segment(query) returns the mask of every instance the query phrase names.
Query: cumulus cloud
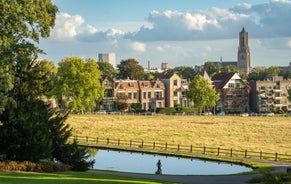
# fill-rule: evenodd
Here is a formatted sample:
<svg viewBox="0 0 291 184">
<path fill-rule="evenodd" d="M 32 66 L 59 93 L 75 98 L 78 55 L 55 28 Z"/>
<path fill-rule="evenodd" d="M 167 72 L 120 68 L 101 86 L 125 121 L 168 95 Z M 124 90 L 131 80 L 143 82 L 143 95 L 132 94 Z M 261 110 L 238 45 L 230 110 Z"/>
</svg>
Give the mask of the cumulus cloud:
<svg viewBox="0 0 291 184">
<path fill-rule="evenodd" d="M 132 45 L 132 49 L 139 52 L 145 52 L 146 50 L 146 44 L 139 42 L 133 42 Z"/>
<path fill-rule="evenodd" d="M 70 15 L 66 13 L 59 13 L 57 15 L 54 29 L 52 31 L 52 37 L 60 41 L 68 40 L 72 40 L 78 33 L 78 28 L 84 23 L 84 19 L 79 15 Z"/>
<path fill-rule="evenodd" d="M 124 37 L 126 38 L 139 41 L 175 41 L 196 40 L 225 39 L 236 38 L 239 31 L 240 31 L 244 25 L 250 33 L 250 37 L 254 38 L 277 37 L 286 37 L 291 36 L 290 26 L 291 28 L 291 2 L 287 0 L 277 0 L 262 4 L 252 5 L 246 3 L 238 5 L 228 9 L 214 8 L 192 12 L 184 12 L 167 10 L 165 11 L 152 11 L 146 19 L 153 27 L 141 27 L 136 33 L 129 33 Z"/>
</svg>

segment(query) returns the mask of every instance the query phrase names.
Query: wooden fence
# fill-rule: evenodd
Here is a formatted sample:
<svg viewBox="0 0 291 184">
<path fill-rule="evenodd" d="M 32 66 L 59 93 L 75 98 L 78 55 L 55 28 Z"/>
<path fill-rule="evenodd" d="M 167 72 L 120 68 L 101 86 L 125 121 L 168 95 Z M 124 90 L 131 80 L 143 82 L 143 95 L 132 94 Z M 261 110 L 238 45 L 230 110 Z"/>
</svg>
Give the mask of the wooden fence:
<svg viewBox="0 0 291 184">
<path fill-rule="evenodd" d="M 70 139 L 77 141 L 79 145 L 94 147 L 99 148 L 112 148 L 116 149 L 138 151 L 151 152 L 155 152 L 155 151 L 167 154 L 176 154 L 181 155 L 186 154 L 194 157 L 197 156 L 205 156 L 230 158 L 241 159 L 264 160 L 268 160 L 286 162 L 291 162 L 291 155 L 287 154 L 271 153 L 260 151 L 254 151 L 230 149 L 222 148 L 218 147 L 216 148 L 206 147 L 202 147 L 190 145 L 186 146 L 186 145 L 162 143 L 158 142 L 146 142 L 142 140 L 141 141 L 131 140 L 125 140 L 106 138 L 100 138 L 96 137 L 96 138 L 85 136 L 75 136 Z"/>
</svg>

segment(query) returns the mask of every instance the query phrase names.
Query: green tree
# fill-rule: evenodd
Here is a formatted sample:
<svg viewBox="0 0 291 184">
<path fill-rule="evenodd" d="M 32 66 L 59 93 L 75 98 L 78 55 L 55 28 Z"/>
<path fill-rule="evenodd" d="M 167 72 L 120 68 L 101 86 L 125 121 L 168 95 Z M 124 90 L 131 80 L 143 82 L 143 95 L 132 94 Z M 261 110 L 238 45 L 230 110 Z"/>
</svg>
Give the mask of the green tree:
<svg viewBox="0 0 291 184">
<path fill-rule="evenodd" d="M 112 78 L 115 78 L 117 74 L 117 72 L 115 68 L 108 62 L 97 62 L 99 70 L 103 73 L 101 74 L 103 74 Z"/>
<path fill-rule="evenodd" d="M 192 67 L 178 66 L 180 67 L 176 67 L 172 70 L 182 76 L 183 79 L 186 79 L 193 80 L 196 74 L 194 68 Z"/>
<path fill-rule="evenodd" d="M 267 76 L 279 76 L 279 75 L 282 71 L 283 70 L 276 66 L 270 66 L 267 70 Z"/>
<path fill-rule="evenodd" d="M 0 104 L 0 154 L 5 154 L 8 160 L 17 160 L 22 161 L 27 160 L 36 162 L 44 158 L 57 158 L 54 151 L 59 147 L 66 146 L 76 148 L 75 144 L 67 144 L 67 136 L 62 136 L 72 134 L 68 128 L 64 123 L 67 115 L 57 114 L 54 109 L 50 109 L 49 105 L 42 101 L 40 97 L 46 94 L 48 90 L 47 85 L 49 80 L 47 67 L 37 60 L 39 53 L 43 53 L 36 45 L 39 41 L 40 37 L 47 38 L 50 34 L 50 30 L 54 25 L 57 8 L 50 0 L 12 0 L 8 1 L 4 0 L 0 0 L 0 95 L 0 99 L 3 100 Z M 87 152 L 83 149 L 78 150 L 83 154 L 69 153 L 75 156 L 69 164 L 85 162 L 89 164 L 84 156 Z M 64 154 L 69 154 L 68 150 L 62 149 L 58 149 Z M 62 159 L 57 159 L 62 162 Z"/>
<path fill-rule="evenodd" d="M 205 63 L 203 67 L 205 72 L 206 71 L 209 75 L 209 76 L 213 76 L 214 74 L 219 72 L 221 68 L 221 65 L 220 64 L 216 64 L 210 61 L 209 61 L 205 62 Z"/>
<path fill-rule="evenodd" d="M 118 66 L 117 66 L 119 71 L 118 76 L 119 79 L 124 79 L 128 78 L 132 80 L 143 80 L 145 75 L 145 73 L 143 67 L 139 65 L 138 61 L 137 61 L 134 59 L 130 59 L 126 60 L 122 60 Z"/>
<path fill-rule="evenodd" d="M 250 74 L 249 74 L 247 79 L 249 80 L 247 81 L 253 81 L 251 80 L 255 81 L 260 80 L 265 80 L 265 79 L 267 76 L 267 69 L 264 67 L 258 67 L 254 68 Z"/>
<path fill-rule="evenodd" d="M 226 66 L 221 68 L 221 72 L 233 72 L 238 73 L 238 70 L 236 66 L 232 65 L 228 65 Z"/>
<path fill-rule="evenodd" d="M 203 112 L 201 111 L 205 108 L 204 107 L 208 106 L 212 107 L 216 105 L 216 103 L 219 98 L 219 97 L 214 88 L 212 88 L 208 82 L 200 75 L 196 75 L 198 76 L 195 76 L 193 81 L 190 82 L 189 88 L 186 92 L 186 94 L 187 98 L 193 100 L 194 103 L 197 108 L 198 108 L 199 112 Z"/>
<path fill-rule="evenodd" d="M 104 93 L 105 88 L 100 84 L 101 73 L 95 60 L 91 59 L 86 59 L 85 62 L 82 58 L 74 57 L 68 57 L 60 61 L 57 75 L 57 79 L 55 89 L 55 93 L 59 101 L 66 101 L 66 104 L 63 103 L 63 108 L 67 108 L 71 110 L 79 111 L 90 110 L 91 112 L 96 105 L 96 101 L 100 101 L 103 99 Z"/>
</svg>

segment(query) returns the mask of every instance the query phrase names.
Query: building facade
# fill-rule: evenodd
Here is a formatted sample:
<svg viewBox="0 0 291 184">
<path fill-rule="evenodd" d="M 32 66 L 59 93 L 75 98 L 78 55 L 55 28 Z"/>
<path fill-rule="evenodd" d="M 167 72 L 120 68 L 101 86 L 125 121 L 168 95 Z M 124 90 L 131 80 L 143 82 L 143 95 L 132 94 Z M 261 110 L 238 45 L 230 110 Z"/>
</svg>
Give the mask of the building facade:
<svg viewBox="0 0 291 184">
<path fill-rule="evenodd" d="M 102 53 L 98 54 L 98 61 L 101 62 L 107 62 L 111 64 L 115 69 L 116 65 L 116 58 L 115 53 Z"/>
<path fill-rule="evenodd" d="M 217 100 L 216 110 L 219 111 L 223 111 L 226 113 L 242 113 L 249 112 L 250 109 L 249 104 L 249 98 L 250 88 L 247 83 L 241 79 L 237 73 L 230 72 L 230 73 L 225 72 L 221 72 L 213 76 L 212 79 L 213 83 L 212 83 L 220 97 L 218 101 Z"/>
<path fill-rule="evenodd" d="M 251 103 L 252 111 L 257 113 L 264 112 L 270 112 L 287 111 L 291 111 L 291 103 L 288 99 L 288 90 L 291 90 L 291 80 L 285 80 L 284 81 L 282 77 L 275 76 L 277 77 L 272 77 L 267 80 L 261 81 L 252 81 L 250 84 L 252 89 L 251 92 Z"/>
<path fill-rule="evenodd" d="M 248 44 L 248 32 L 245 31 L 245 28 L 243 28 L 241 32 L 239 34 L 239 44 L 237 58 L 237 66 L 238 70 L 244 74 L 248 75 L 249 74 L 251 69 L 250 62 L 250 50 Z"/>
</svg>

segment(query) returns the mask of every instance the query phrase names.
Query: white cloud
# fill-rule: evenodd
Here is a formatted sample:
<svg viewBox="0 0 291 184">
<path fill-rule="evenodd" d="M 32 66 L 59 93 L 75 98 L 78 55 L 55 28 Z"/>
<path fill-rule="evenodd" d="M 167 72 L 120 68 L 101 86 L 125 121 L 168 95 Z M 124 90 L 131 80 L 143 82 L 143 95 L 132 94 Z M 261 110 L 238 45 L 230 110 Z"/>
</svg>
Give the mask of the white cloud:
<svg viewBox="0 0 291 184">
<path fill-rule="evenodd" d="M 146 19 L 153 27 L 141 27 L 139 31 L 138 31 L 133 34 L 127 33 L 126 38 L 138 41 L 177 41 L 200 40 L 223 39 L 227 39 L 236 38 L 239 31 L 245 26 L 250 33 L 250 38 L 281 37 L 287 37 L 291 36 L 291 30 L 290 32 L 291 23 L 290 19 L 291 15 L 291 2 L 286 0 L 279 0 L 266 3 L 254 5 L 246 4 L 239 4 L 236 6 L 229 9 L 213 8 L 191 12 L 184 12 L 167 10 L 165 11 L 152 11 Z"/>
<path fill-rule="evenodd" d="M 59 13 L 57 15 L 54 29 L 52 31 L 52 37 L 59 41 L 70 40 L 74 39 L 74 38 L 78 33 L 78 29 L 84 22 L 83 18 L 79 15 L 70 15 L 66 13 Z"/>
<path fill-rule="evenodd" d="M 139 42 L 133 42 L 132 45 L 132 49 L 139 52 L 145 52 L 146 50 L 146 44 Z"/>
</svg>

